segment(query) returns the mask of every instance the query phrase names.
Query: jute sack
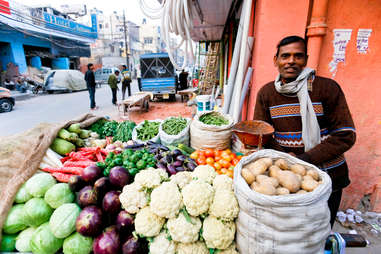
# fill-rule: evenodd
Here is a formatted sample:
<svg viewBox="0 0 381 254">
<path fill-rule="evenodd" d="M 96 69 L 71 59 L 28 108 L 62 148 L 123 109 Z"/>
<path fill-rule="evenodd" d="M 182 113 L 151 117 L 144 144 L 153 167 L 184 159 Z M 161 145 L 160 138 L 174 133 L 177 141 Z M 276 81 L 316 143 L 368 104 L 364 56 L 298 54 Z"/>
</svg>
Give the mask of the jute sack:
<svg viewBox="0 0 381 254">
<path fill-rule="evenodd" d="M 1 239 L 1 230 L 6 219 L 9 211 L 12 206 L 16 193 L 23 183 L 25 183 L 38 169 L 39 165 L 47 150 L 53 141 L 60 129 L 68 127 L 73 123 L 81 123 L 81 128 L 89 126 L 93 123 L 102 118 L 102 117 L 86 114 L 79 118 L 62 124 L 41 124 L 34 128 L 24 133 L 15 135 L 8 137 L 1 137 L 0 146 L 0 189 L 1 193 L 0 208 L 0 241 Z"/>
<path fill-rule="evenodd" d="M 187 122 L 187 124 L 186 126 L 179 134 L 175 135 L 170 135 L 166 133 L 163 129 L 163 124 L 164 122 L 173 117 L 170 117 L 166 119 L 160 124 L 159 130 L 159 134 L 161 143 L 166 146 L 171 145 L 175 145 L 175 146 L 181 143 L 186 145 L 189 146 L 189 132 L 191 119 L 187 118 L 185 118 Z"/>
<path fill-rule="evenodd" d="M 199 119 L 202 115 L 212 112 L 210 111 L 207 112 L 202 112 L 197 114 L 192 121 L 190 128 L 191 147 L 195 149 L 201 149 L 210 148 L 215 149 L 222 150 L 226 149 L 230 147 L 232 132 L 232 127 L 234 123 L 233 119 L 227 115 L 223 116 L 230 122 L 226 125 L 219 126 L 213 125 L 209 125 L 202 123 Z"/>
<path fill-rule="evenodd" d="M 237 247 L 240 253 L 261 254 L 313 254 L 324 253 L 324 249 L 325 241 L 330 232 L 330 213 L 327 202 L 332 190 L 331 181 L 329 175 L 310 164 L 296 158 L 288 154 L 269 149 L 267 150 L 261 150 L 243 158 L 236 166 L 234 172 L 234 190 L 240 206 L 240 212 L 236 221 L 237 231 L 236 239 Z M 297 163 L 303 165 L 307 168 L 312 168 L 318 171 L 323 182 L 313 191 L 306 194 L 295 194 L 280 196 L 272 196 L 266 195 L 252 191 L 241 175 L 242 167 L 248 163 L 264 157 L 270 157 L 274 159 L 282 158 L 286 160 L 290 163 Z"/>
</svg>

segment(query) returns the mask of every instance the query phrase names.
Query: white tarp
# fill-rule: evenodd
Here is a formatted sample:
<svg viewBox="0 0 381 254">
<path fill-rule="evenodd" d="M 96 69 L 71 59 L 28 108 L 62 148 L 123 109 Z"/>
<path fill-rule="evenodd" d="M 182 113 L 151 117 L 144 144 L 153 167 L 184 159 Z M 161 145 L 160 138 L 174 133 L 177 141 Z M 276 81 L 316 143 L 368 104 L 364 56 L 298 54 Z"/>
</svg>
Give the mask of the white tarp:
<svg viewBox="0 0 381 254">
<path fill-rule="evenodd" d="M 48 73 L 45 77 L 44 83 L 45 83 L 47 78 L 49 77 L 52 72 L 55 72 L 52 78 L 52 84 L 54 87 L 67 88 L 74 91 L 77 90 L 83 90 L 87 88 L 86 83 L 84 79 L 84 74 L 79 71 L 75 70 L 53 70 L 49 72 Z"/>
</svg>

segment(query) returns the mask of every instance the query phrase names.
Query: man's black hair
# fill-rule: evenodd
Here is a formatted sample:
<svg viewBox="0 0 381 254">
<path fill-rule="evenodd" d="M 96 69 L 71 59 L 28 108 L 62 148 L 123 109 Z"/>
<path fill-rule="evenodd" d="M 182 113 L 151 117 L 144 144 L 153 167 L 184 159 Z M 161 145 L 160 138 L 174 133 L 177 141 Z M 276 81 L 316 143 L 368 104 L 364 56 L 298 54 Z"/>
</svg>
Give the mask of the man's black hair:
<svg viewBox="0 0 381 254">
<path fill-rule="evenodd" d="M 123 68 L 126 69 L 127 69 L 127 66 L 126 65 L 122 65 Z"/>
<path fill-rule="evenodd" d="M 91 64 L 90 62 L 87 66 L 89 70 L 91 67 L 92 66 L 93 66 L 92 62 Z"/>
<path fill-rule="evenodd" d="M 302 42 L 304 45 L 304 50 L 307 57 L 307 44 L 305 39 L 301 37 L 297 36 L 289 36 L 284 38 L 278 43 L 277 48 L 276 56 L 278 57 L 279 53 L 280 47 L 293 43 L 298 42 Z"/>
<path fill-rule="evenodd" d="M 120 71 L 119 70 L 115 70 L 116 71 L 113 73 L 117 74 L 115 73 L 120 73 Z"/>
</svg>

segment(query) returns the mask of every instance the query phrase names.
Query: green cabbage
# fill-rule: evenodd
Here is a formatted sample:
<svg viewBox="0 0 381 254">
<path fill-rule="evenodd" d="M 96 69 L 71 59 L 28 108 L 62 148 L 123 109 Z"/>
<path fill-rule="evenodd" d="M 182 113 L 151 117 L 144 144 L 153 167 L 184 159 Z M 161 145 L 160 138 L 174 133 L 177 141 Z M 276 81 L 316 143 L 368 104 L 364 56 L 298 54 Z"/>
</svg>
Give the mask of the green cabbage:
<svg viewBox="0 0 381 254">
<path fill-rule="evenodd" d="M 31 199 L 32 198 L 32 194 L 31 196 L 27 191 L 25 187 L 25 184 L 23 184 L 17 193 L 15 197 L 15 203 L 24 203 Z"/>
<path fill-rule="evenodd" d="M 64 183 L 58 183 L 51 187 L 45 194 L 44 200 L 53 208 L 57 208 L 63 204 L 68 203 L 72 203 L 76 197 L 70 189 L 68 184 Z"/>
<path fill-rule="evenodd" d="M 63 253 L 66 254 L 88 254 L 92 251 L 92 247 L 93 239 L 90 237 L 83 236 L 77 232 L 76 232 L 64 240 L 63 247 Z"/>
<path fill-rule="evenodd" d="M 34 254 L 53 254 L 57 252 L 62 246 L 63 242 L 63 239 L 59 239 L 54 236 L 51 231 L 49 225 L 49 223 L 44 223 L 36 229 L 31 239 L 30 244 L 31 249 Z"/>
<path fill-rule="evenodd" d="M 30 242 L 33 235 L 36 229 L 36 228 L 31 227 L 26 229 L 19 234 L 16 239 L 16 250 L 20 252 L 31 252 Z"/>
<path fill-rule="evenodd" d="M 27 227 L 26 222 L 26 220 L 23 209 L 24 205 L 23 204 L 19 204 L 12 207 L 9 212 L 6 220 L 3 227 L 3 231 L 7 234 L 13 234 L 18 232 L 26 228 Z"/>
<path fill-rule="evenodd" d="M 18 235 L 3 235 L 1 241 L 0 251 L 3 252 L 11 252 L 15 250 L 15 246 L 16 236 Z"/>
<path fill-rule="evenodd" d="M 23 211 L 25 216 L 25 222 L 30 226 L 32 226 L 36 227 L 48 221 L 50 217 L 53 212 L 53 209 L 41 198 L 34 198 L 30 200 L 24 205 Z"/>
<path fill-rule="evenodd" d="M 53 213 L 50 219 L 49 224 L 51 231 L 54 235 L 55 237 L 60 238 L 65 238 L 75 231 L 76 227 L 75 226 L 77 217 L 79 216 L 81 210 L 78 205 L 73 203 L 68 203 L 70 204 L 64 204 L 57 208 Z"/>
<path fill-rule="evenodd" d="M 47 190 L 51 187 L 56 184 L 56 181 L 53 176 L 52 176 L 48 173 L 38 173 L 33 176 L 27 181 L 25 185 L 27 192 L 33 196 L 34 197 L 44 197 L 45 194 Z"/>
</svg>

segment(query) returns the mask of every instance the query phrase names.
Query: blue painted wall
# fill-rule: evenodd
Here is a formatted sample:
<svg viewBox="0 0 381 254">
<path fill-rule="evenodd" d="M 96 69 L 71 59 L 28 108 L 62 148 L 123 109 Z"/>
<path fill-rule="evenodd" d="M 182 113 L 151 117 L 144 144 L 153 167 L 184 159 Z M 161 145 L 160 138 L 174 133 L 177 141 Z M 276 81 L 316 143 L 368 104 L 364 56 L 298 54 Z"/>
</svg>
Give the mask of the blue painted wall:
<svg viewBox="0 0 381 254">
<path fill-rule="evenodd" d="M 11 47 L 9 43 L 2 43 L 0 46 L 0 58 L 2 69 L 2 70 L 6 70 L 6 65 L 10 62 L 14 62 L 13 56 L 12 54 Z"/>
<path fill-rule="evenodd" d="M 58 57 L 60 58 L 56 58 L 52 60 L 52 69 L 69 69 L 70 65 L 70 63 L 69 58 L 65 57 Z"/>
<path fill-rule="evenodd" d="M 40 69 L 42 65 L 41 60 L 42 59 L 38 56 L 35 56 L 31 58 L 30 64 L 31 66 L 36 68 L 39 69 Z"/>
</svg>

